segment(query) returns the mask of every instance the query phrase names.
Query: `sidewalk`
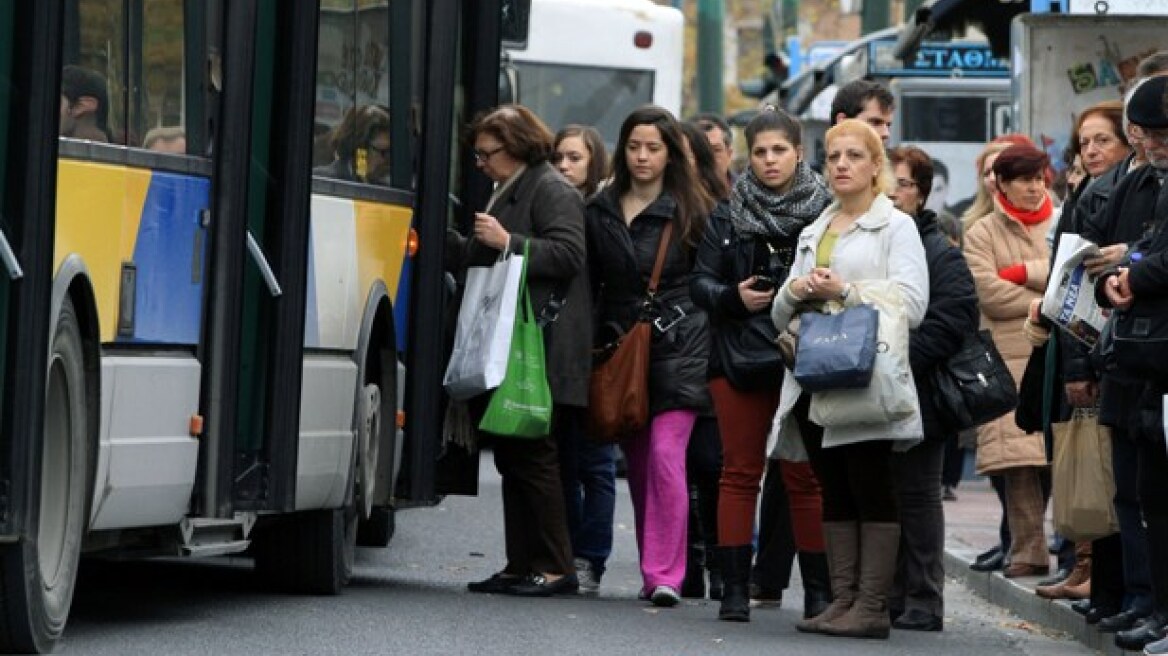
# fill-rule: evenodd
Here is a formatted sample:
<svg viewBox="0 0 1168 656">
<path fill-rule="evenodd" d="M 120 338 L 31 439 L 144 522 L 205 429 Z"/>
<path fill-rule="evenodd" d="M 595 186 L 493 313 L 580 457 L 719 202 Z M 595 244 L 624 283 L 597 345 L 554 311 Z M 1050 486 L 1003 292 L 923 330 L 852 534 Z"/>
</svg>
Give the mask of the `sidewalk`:
<svg viewBox="0 0 1168 656">
<path fill-rule="evenodd" d="M 963 480 L 957 491 L 958 500 L 944 503 L 946 523 L 946 542 L 945 569 L 948 576 L 961 582 L 976 594 L 1030 622 L 1068 634 L 1089 647 L 1108 655 L 1134 654 L 1139 652 L 1126 652 L 1113 645 L 1114 634 L 1102 634 L 1086 624 L 1082 617 L 1073 611 L 1067 601 L 1052 601 L 1041 598 L 1034 593 L 1034 586 L 1041 577 L 1009 580 L 998 573 L 983 573 L 970 570 L 969 566 L 977 555 L 997 543 L 1001 510 L 997 499 L 987 479 Z M 1048 512 L 1047 535 L 1051 534 Z M 1052 556 L 1051 569 L 1056 567 Z"/>
</svg>

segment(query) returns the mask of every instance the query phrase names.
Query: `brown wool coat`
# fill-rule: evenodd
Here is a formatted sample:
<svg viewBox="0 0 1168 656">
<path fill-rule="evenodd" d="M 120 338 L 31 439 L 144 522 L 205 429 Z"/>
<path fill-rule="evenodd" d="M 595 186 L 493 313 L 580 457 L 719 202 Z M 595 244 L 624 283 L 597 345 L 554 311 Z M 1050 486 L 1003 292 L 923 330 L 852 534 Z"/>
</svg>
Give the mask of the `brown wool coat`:
<svg viewBox="0 0 1168 656">
<path fill-rule="evenodd" d="M 965 236 L 965 255 L 975 281 L 981 313 L 981 327 L 991 331 L 995 344 L 1019 384 L 1032 348 L 1023 331 L 1023 325 L 1031 300 L 1042 297 L 1048 280 L 1050 251 L 1046 238 L 1054 217 L 1035 225 L 1026 226 L 1004 214 L 999 206 L 995 211 L 975 223 Z M 977 472 L 983 474 L 1013 467 L 1046 465 L 1046 458 L 1040 433 L 1028 435 L 1015 425 L 1013 412 L 978 428 Z M 998 270 L 1021 263 L 1026 265 L 1027 280 L 1025 285 L 1018 285 L 999 277 Z"/>
</svg>

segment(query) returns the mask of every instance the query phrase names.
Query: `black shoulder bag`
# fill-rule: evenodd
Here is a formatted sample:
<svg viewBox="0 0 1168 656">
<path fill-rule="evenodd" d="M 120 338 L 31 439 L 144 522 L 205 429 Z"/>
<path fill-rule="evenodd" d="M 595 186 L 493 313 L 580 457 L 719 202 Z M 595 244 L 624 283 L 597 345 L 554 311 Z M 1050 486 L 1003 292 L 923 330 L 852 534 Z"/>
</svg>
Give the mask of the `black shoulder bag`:
<svg viewBox="0 0 1168 656">
<path fill-rule="evenodd" d="M 998 418 L 1014 410 L 1018 404 L 1018 395 L 1015 381 L 996 347 L 988 330 L 966 333 L 960 350 L 933 372 L 934 402 L 942 422 L 953 430 L 963 430 L 975 427 Z"/>
</svg>

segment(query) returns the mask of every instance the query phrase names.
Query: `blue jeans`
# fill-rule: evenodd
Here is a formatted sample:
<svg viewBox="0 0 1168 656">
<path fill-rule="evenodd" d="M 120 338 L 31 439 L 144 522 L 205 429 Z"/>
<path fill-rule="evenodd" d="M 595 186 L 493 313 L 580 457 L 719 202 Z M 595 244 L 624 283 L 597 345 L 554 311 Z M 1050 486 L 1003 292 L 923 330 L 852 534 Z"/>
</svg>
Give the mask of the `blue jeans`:
<svg viewBox="0 0 1168 656">
<path fill-rule="evenodd" d="M 563 430 L 558 434 L 561 475 L 570 537 L 574 556 L 590 561 L 598 577 L 603 574 L 606 562 L 612 551 L 614 514 L 616 498 L 615 486 L 616 472 L 615 445 L 595 442 L 586 435 L 587 414 L 583 409 L 571 408 L 578 416 L 563 422 Z"/>
</svg>

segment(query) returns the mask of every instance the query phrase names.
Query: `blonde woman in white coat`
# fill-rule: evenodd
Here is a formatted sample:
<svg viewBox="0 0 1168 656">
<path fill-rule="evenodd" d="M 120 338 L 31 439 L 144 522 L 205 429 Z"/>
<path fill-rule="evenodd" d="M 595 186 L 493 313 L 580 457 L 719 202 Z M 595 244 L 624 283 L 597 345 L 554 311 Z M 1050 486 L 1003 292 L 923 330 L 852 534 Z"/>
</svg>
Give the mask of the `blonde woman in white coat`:
<svg viewBox="0 0 1168 656">
<path fill-rule="evenodd" d="M 886 602 L 895 571 L 900 525 L 890 465 L 892 451 L 907 449 L 921 440 L 923 432 L 918 409 L 906 418 L 889 423 L 853 425 L 823 429 L 809 420 L 810 395 L 803 392 L 792 375 L 785 377 L 773 435 L 776 454 L 790 459 L 809 458 L 823 490 L 825 536 L 834 602 L 823 614 L 799 623 L 798 630 L 842 636 L 888 638 L 890 625 Z M 924 249 L 913 219 L 895 208 L 886 194 L 891 189 L 892 177 L 880 137 L 866 124 L 857 120 L 844 120 L 826 133 L 827 163 L 825 171 L 836 201 L 800 235 L 794 265 L 772 308 L 772 319 L 784 329 L 806 301 L 840 301 L 845 307 L 864 303 L 865 293 L 880 288 L 898 296 L 911 329 L 924 318 L 929 295 L 927 265 Z"/>
</svg>

